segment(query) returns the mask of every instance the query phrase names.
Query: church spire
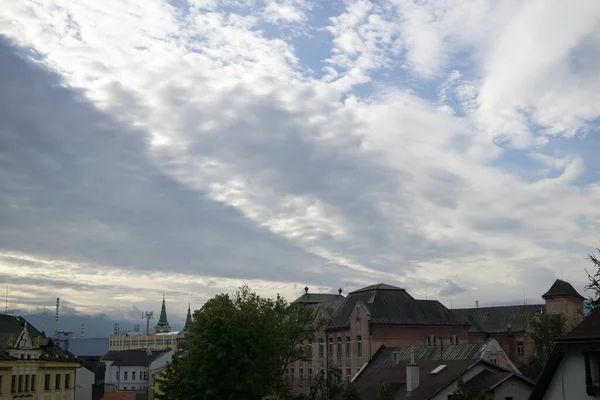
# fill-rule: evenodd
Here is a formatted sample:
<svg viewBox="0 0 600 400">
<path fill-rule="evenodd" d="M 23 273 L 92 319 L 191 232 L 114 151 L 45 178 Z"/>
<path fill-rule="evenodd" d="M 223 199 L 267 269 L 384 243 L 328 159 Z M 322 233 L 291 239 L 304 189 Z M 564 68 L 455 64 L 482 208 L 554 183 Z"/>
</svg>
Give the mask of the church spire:
<svg viewBox="0 0 600 400">
<path fill-rule="evenodd" d="M 188 308 L 186 320 L 184 330 L 189 330 L 187 329 L 191 328 L 193 322 L 191 313 L 191 309 L 190 304 L 188 304 Z"/>
<path fill-rule="evenodd" d="M 165 297 L 163 293 L 163 297 L 161 311 L 159 320 L 156 326 L 155 327 L 155 332 L 158 333 L 167 333 L 171 331 L 171 328 L 168 323 L 166 310 Z"/>
</svg>

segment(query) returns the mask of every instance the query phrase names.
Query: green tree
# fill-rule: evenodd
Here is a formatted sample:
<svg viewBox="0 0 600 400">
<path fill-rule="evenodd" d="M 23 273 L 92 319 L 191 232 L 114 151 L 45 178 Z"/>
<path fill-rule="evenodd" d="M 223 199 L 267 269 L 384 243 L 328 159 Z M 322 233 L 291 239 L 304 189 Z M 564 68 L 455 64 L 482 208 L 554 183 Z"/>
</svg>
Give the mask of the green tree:
<svg viewBox="0 0 600 400">
<path fill-rule="evenodd" d="M 359 393 L 354 384 L 351 384 L 347 385 L 343 392 L 342 396 L 342 400 L 361 400 Z"/>
<path fill-rule="evenodd" d="M 556 339 L 565 335 L 567 331 L 567 325 L 566 318 L 561 314 L 557 314 L 543 313 L 531 319 L 529 323 L 528 334 L 533 343 L 533 354 L 527 360 L 523 368 L 522 372 L 527 376 L 534 379 L 538 378 L 543 368 L 546 363 L 551 352 Z"/>
<path fill-rule="evenodd" d="M 389 385 L 387 384 L 383 384 L 379 392 L 377 400 L 394 400 L 394 397 Z"/>
<path fill-rule="evenodd" d="M 452 400 L 473 400 L 474 394 L 465 387 L 462 377 L 458 378 L 457 386 L 452 395 Z"/>
<path fill-rule="evenodd" d="M 160 400 L 257 400 L 267 395 L 287 395 L 289 389 L 284 377 L 290 363 L 299 360 L 310 360 L 310 354 L 302 344 L 313 336 L 314 309 L 308 307 L 288 304 L 282 299 L 273 300 L 260 297 L 244 285 L 233 298 L 225 294 L 214 297 L 195 313 L 192 327 L 186 331 L 186 344 L 184 349 L 169 365 L 159 383 Z"/>
<path fill-rule="evenodd" d="M 592 291 L 593 293 L 586 302 L 586 306 L 591 312 L 600 306 L 600 260 L 593 254 L 588 255 L 588 260 L 594 265 L 595 271 L 591 275 L 586 268 L 585 270 L 588 277 L 588 285 L 585 286 L 585 291 Z M 600 252 L 600 249 L 597 250 Z"/>
</svg>

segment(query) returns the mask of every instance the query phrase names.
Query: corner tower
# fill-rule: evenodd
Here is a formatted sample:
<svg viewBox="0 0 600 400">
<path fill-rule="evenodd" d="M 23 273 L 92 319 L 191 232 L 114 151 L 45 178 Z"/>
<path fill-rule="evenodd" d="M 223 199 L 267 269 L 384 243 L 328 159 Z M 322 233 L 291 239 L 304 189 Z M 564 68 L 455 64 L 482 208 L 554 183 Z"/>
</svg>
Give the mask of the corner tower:
<svg viewBox="0 0 600 400">
<path fill-rule="evenodd" d="M 551 287 L 542 297 L 545 301 L 546 305 L 546 312 L 554 314 L 563 314 L 566 318 L 568 332 L 576 326 L 583 320 L 584 302 L 585 298 L 578 293 L 571 284 L 558 278 Z"/>
</svg>

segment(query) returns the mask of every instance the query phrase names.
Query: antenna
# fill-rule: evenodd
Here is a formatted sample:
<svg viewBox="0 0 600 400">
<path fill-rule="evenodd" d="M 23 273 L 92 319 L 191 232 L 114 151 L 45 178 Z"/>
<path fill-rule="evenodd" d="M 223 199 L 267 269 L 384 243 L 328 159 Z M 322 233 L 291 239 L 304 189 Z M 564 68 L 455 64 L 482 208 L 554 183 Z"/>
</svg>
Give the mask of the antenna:
<svg viewBox="0 0 600 400">
<path fill-rule="evenodd" d="M 57 340 L 58 340 L 58 336 L 59 318 L 59 305 L 60 299 L 58 298 L 56 298 L 56 304 L 55 323 L 55 335 Z"/>
<path fill-rule="evenodd" d="M 149 335 L 149 322 L 152 318 L 153 320 L 153 312 L 151 311 L 147 312 L 142 312 L 142 319 L 146 319 L 147 324 L 147 328 L 146 335 Z M 138 331 L 139 329 L 139 324 L 138 326 Z"/>
<path fill-rule="evenodd" d="M 348 291 L 348 284 L 346 281 L 345 286 L 346 291 L 345 292 L 347 296 L 349 292 Z"/>
<path fill-rule="evenodd" d="M 565 281 L 564 280 L 563 269 L 561 265 L 561 280 Z"/>
<path fill-rule="evenodd" d="M 81 333 L 80 331 L 81 338 L 84 338 L 84 324 L 81 324 Z"/>
<path fill-rule="evenodd" d="M 6 287 L 5 307 L 5 314 L 8 314 L 8 284 Z"/>
</svg>

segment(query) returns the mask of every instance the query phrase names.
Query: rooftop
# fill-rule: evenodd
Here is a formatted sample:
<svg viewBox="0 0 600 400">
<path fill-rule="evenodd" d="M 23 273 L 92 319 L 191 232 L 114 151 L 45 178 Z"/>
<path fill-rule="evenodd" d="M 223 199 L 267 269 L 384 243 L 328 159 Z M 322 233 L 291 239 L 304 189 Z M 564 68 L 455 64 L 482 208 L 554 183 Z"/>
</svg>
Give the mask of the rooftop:
<svg viewBox="0 0 600 400">
<path fill-rule="evenodd" d="M 154 360 L 171 349 L 159 350 L 153 350 L 148 352 L 144 349 L 140 349 L 138 350 L 110 351 L 105 354 L 102 358 L 102 361 L 114 361 L 114 365 L 129 366 L 147 366 Z"/>
<path fill-rule="evenodd" d="M 551 287 L 542 297 L 544 299 L 555 297 L 572 297 L 584 300 L 585 298 L 578 293 L 571 284 L 563 280 L 557 279 Z"/>
<path fill-rule="evenodd" d="M 531 318 L 545 309 L 545 304 L 534 304 L 532 305 L 500 306 L 496 307 L 483 307 L 475 308 L 453 309 L 452 312 L 464 321 L 470 324 L 469 333 L 494 333 L 507 332 L 509 325 L 512 332 L 524 332 Z"/>
<path fill-rule="evenodd" d="M 350 316 L 358 302 L 362 302 L 368 310 L 371 316 L 371 324 L 378 324 L 434 325 L 468 325 L 468 323 L 459 318 L 437 300 L 419 300 L 415 299 L 403 289 L 383 284 L 378 284 L 359 289 L 349 294 L 338 306 L 327 329 L 342 329 L 348 327 Z"/>
</svg>

